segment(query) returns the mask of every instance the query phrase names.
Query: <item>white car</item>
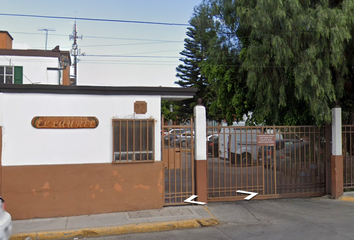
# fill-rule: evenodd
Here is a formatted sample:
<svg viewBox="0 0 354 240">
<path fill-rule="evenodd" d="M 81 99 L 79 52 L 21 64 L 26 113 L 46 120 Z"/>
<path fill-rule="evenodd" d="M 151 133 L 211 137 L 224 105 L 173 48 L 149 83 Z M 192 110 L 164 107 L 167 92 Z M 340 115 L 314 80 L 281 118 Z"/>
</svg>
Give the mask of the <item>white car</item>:
<svg viewBox="0 0 354 240">
<path fill-rule="evenodd" d="M 5 210 L 4 200 L 0 195 L 0 240 L 7 240 L 10 238 L 12 230 L 12 222 L 11 215 L 7 212 Z"/>
</svg>

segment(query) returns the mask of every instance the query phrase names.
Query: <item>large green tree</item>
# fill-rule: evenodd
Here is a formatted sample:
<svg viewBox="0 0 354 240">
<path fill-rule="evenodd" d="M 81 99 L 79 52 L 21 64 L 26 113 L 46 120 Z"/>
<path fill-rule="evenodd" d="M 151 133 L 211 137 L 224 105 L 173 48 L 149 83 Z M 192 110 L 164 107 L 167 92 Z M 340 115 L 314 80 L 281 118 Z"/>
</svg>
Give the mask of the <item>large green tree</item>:
<svg viewBox="0 0 354 240">
<path fill-rule="evenodd" d="M 209 41 L 208 56 L 209 57 L 202 62 L 201 72 L 205 75 L 216 94 L 217 98 L 210 106 L 210 111 L 217 111 L 221 112 L 222 119 L 227 121 L 230 125 L 234 121 L 239 121 L 243 119 L 243 116 L 253 109 L 252 102 L 247 99 L 248 88 L 245 79 L 240 72 L 242 49 L 238 37 L 236 36 L 237 24 L 232 25 L 227 23 L 224 19 L 228 18 L 227 15 L 231 16 L 234 14 L 226 9 L 229 7 L 224 4 L 215 5 L 215 2 L 210 2 L 212 11 L 211 12 L 214 26 L 213 27 L 217 33 Z"/>
<path fill-rule="evenodd" d="M 347 104 L 345 111 L 354 110 L 353 104 L 351 75 L 353 71 L 353 43 L 352 39 L 353 27 L 354 1 L 350 0 L 276 0 L 211 0 L 217 23 L 221 21 L 222 27 L 218 28 L 218 40 L 225 32 L 229 37 L 229 42 L 233 42 L 241 49 L 236 56 L 227 55 L 234 58 L 238 58 L 235 62 L 239 61 L 240 67 L 233 77 L 234 86 L 230 85 L 228 77 L 218 77 L 215 82 L 219 89 L 226 85 L 229 89 L 228 94 L 239 96 L 241 92 L 247 95 L 239 103 L 246 102 L 249 107 L 244 110 L 252 110 L 254 121 L 270 124 L 320 124 L 331 121 L 330 109 L 337 101 L 343 105 Z M 230 100 L 229 104 L 230 116 L 236 112 Z M 210 69 L 214 69 L 222 64 L 216 62 Z M 219 48 L 225 45 L 225 41 L 220 41 Z"/>
</svg>

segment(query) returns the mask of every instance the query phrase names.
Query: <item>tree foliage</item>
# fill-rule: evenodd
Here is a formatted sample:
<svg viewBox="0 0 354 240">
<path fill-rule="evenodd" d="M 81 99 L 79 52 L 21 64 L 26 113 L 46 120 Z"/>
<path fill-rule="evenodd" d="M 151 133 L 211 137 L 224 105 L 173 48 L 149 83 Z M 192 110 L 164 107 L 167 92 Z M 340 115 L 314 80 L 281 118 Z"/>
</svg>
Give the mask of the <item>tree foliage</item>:
<svg viewBox="0 0 354 240">
<path fill-rule="evenodd" d="M 207 3 L 212 7 L 212 17 L 217 34 L 208 42 L 212 43 L 208 50 L 208 59 L 203 60 L 203 67 L 202 71 L 216 90 L 218 98 L 217 106 L 221 108 L 230 123 L 233 119 L 239 119 L 242 114 L 253 111 L 252 120 L 259 123 L 274 124 L 320 124 L 331 121 L 331 108 L 337 102 L 346 105 L 344 111 L 354 119 L 351 113 L 354 109 L 353 86 L 353 25 L 354 1 L 349 0 L 211 0 Z"/>
</svg>

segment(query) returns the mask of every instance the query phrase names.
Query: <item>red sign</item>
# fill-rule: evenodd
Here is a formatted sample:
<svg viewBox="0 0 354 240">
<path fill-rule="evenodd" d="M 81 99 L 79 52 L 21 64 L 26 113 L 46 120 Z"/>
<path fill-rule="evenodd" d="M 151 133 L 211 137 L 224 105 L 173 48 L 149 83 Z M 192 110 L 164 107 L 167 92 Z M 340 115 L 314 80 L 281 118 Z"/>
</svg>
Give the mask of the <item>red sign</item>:
<svg viewBox="0 0 354 240">
<path fill-rule="evenodd" d="M 257 137 L 257 145 L 262 146 L 274 146 L 275 144 L 276 139 L 275 134 L 258 134 Z"/>
</svg>

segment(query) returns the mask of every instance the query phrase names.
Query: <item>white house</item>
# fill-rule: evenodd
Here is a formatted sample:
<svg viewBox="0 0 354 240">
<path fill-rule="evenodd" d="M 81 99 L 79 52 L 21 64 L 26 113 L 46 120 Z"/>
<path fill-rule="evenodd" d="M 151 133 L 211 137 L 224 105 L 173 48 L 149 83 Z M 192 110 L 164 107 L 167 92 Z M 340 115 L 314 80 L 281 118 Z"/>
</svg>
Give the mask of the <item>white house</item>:
<svg viewBox="0 0 354 240">
<path fill-rule="evenodd" d="M 63 85 L 69 85 L 70 77 L 69 73 L 70 67 L 70 53 L 67 51 L 60 51 L 59 46 L 58 46 L 52 50 L 26 50 L 12 49 L 12 36 L 6 31 L 0 31 L 0 84 L 40 84 Z"/>
<path fill-rule="evenodd" d="M 6 200 L 6 208 L 14 219 L 25 219 L 41 217 L 53 217 L 103 213 L 134 210 L 159 208 L 163 207 L 164 185 L 164 169 L 161 160 L 161 100 L 173 100 L 193 97 L 197 90 L 193 88 L 141 87 L 107 87 L 5 84 L 0 87 L 0 157 L 0 193 Z"/>
</svg>

